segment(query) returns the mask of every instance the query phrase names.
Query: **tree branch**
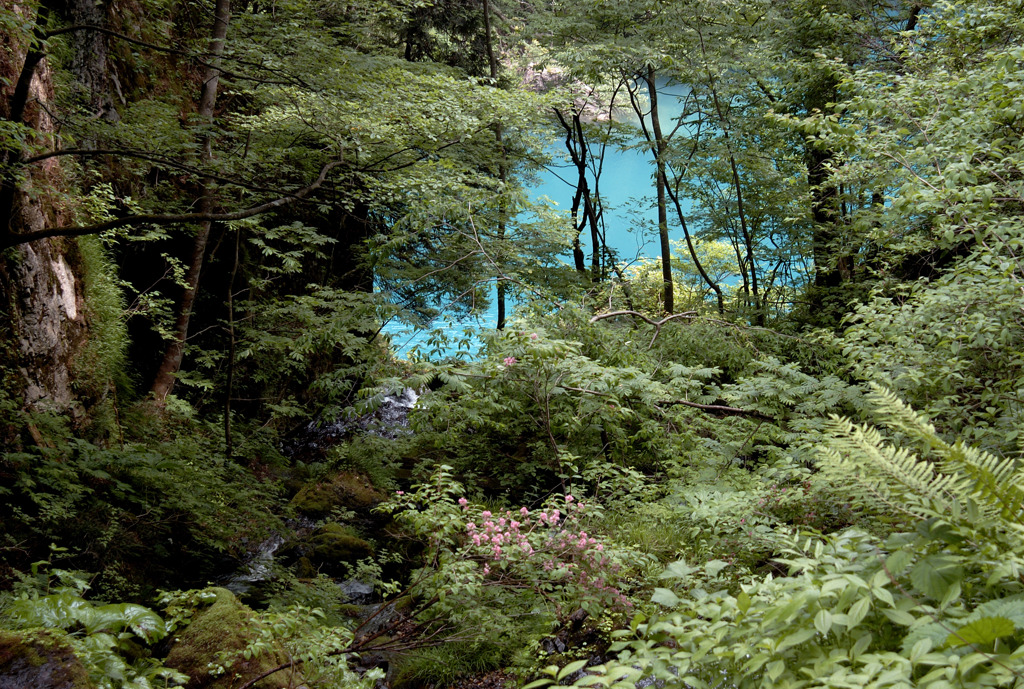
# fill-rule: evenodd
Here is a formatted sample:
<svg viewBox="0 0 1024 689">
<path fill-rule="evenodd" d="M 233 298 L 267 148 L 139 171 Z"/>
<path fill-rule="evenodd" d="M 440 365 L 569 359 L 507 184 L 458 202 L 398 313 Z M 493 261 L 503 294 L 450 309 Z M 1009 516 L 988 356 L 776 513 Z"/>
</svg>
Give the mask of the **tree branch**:
<svg viewBox="0 0 1024 689">
<path fill-rule="evenodd" d="M 672 320 L 678 318 L 698 318 L 698 311 L 688 311 L 669 315 L 657 321 L 639 312 L 630 310 L 621 310 L 595 315 L 588 321 L 592 324 L 600 320 L 625 315 L 630 315 L 638 317 L 655 327 L 655 331 L 649 344 L 648 349 L 652 348 L 657 337 L 663 325 Z"/>
<path fill-rule="evenodd" d="M 44 38 L 48 38 L 78 31 L 94 31 L 126 42 L 135 45 L 153 50 L 194 60 L 199 64 L 206 67 L 213 66 L 202 59 L 199 54 L 167 46 L 163 46 L 136 39 L 121 33 L 96 25 L 81 24 L 63 27 L 46 32 Z M 270 73 L 282 75 L 287 81 L 280 83 L 296 85 L 312 90 L 312 87 L 300 78 L 283 70 L 274 68 L 252 61 L 230 56 L 223 56 L 222 59 L 229 60 L 243 66 L 264 70 Z M 264 83 L 276 83 L 229 72 L 219 67 L 217 69 L 230 77 Z"/>
<path fill-rule="evenodd" d="M 244 219 L 268 212 L 303 199 L 322 185 L 329 171 L 343 162 L 333 160 L 322 168 L 318 177 L 312 184 L 291 194 L 241 210 L 225 213 L 140 214 L 133 215 L 84 226 L 70 227 L 52 227 L 25 234 L 6 233 L 0 240 L 0 249 L 48 238 L 62 236 L 79 236 L 95 234 L 120 227 L 138 224 L 168 224 L 202 222 L 224 222 Z"/>
<path fill-rule="evenodd" d="M 56 157 L 75 156 L 101 156 L 108 155 L 147 161 L 163 166 L 180 170 L 222 183 L 239 187 L 257 192 L 274 193 L 281 193 L 280 189 L 273 189 L 259 186 L 241 179 L 214 174 L 198 167 L 181 162 L 160 154 L 128 149 L 60 149 L 21 159 L 17 162 L 22 165 L 32 164 Z"/>
</svg>

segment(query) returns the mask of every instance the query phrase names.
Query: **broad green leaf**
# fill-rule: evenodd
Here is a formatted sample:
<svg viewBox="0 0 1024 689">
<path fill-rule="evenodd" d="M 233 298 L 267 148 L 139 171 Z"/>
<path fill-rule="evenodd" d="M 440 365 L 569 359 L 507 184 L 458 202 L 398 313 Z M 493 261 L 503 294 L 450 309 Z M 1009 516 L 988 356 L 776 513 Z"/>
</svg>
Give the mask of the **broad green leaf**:
<svg viewBox="0 0 1024 689">
<path fill-rule="evenodd" d="M 1015 624 L 1010 620 L 1003 617 L 986 617 L 970 623 L 949 634 L 946 640 L 946 645 L 950 647 L 957 647 L 970 644 L 988 644 L 1000 638 L 1012 635 L 1015 630 Z"/>
<path fill-rule="evenodd" d="M 667 607 L 674 607 L 682 600 L 671 590 L 663 588 L 656 588 L 651 598 L 652 602 L 660 604 Z"/>
<path fill-rule="evenodd" d="M 570 663 L 563 667 L 558 673 L 555 679 L 560 682 L 566 678 L 572 675 L 586 666 L 588 659 L 581 659 Z"/>
<path fill-rule="evenodd" d="M 832 626 L 832 615 L 828 610 L 819 610 L 814 619 L 814 625 L 818 632 L 824 635 L 828 633 Z"/>
<path fill-rule="evenodd" d="M 953 585 L 961 580 L 963 576 L 963 570 L 956 559 L 942 555 L 932 555 L 925 558 L 912 568 L 910 577 L 915 589 L 936 600 L 941 600 Z"/>
</svg>

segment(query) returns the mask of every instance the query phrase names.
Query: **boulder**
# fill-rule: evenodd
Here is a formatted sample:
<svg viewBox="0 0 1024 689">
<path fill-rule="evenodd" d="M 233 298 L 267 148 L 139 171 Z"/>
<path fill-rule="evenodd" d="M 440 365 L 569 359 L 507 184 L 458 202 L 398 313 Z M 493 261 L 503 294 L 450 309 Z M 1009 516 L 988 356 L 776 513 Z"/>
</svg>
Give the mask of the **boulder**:
<svg viewBox="0 0 1024 689">
<path fill-rule="evenodd" d="M 365 513 L 384 499 L 383 494 L 372 486 L 368 478 L 346 470 L 327 480 L 305 485 L 292 499 L 291 504 L 299 513 L 312 518 L 322 518 L 328 516 L 336 507 Z"/>
<path fill-rule="evenodd" d="M 95 689 L 83 664 L 59 632 L 45 631 L 18 633 L 0 630 L 0 689 Z"/>
<path fill-rule="evenodd" d="M 297 562 L 299 577 L 310 578 L 318 573 L 340 576 L 348 574 L 350 565 L 373 555 L 373 548 L 371 544 L 359 536 L 353 528 L 336 523 L 328 523 L 318 528 L 306 538 L 285 543 L 278 552 L 286 562 Z"/>
<path fill-rule="evenodd" d="M 287 656 L 282 649 L 262 653 L 247 660 L 238 653 L 255 640 L 257 635 L 253 611 L 242 603 L 226 588 L 213 588 L 216 598 L 210 606 L 196 612 L 188 626 L 177 632 L 165 664 L 190 676 L 186 689 L 233 689 L 273 668 L 286 662 Z M 300 686 L 303 682 L 298 676 L 298 669 L 284 669 L 255 684 L 257 689 L 277 689 Z M 216 677 L 207 665 L 220 663 L 219 655 L 231 659 L 224 664 L 226 671 Z"/>
</svg>

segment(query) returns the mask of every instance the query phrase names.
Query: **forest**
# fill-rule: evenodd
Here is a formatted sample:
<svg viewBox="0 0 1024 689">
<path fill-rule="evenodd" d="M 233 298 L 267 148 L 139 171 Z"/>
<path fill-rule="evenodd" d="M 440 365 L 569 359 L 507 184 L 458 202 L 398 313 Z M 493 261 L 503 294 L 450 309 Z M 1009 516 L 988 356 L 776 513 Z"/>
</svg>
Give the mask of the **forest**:
<svg viewBox="0 0 1024 689">
<path fill-rule="evenodd" d="M 0 689 L 421 689 L 925 687 L 935 689 L 1024 687 L 1024 0 L 0 0 Z M 612 201 L 624 155 L 640 165 L 629 202 Z M 612 238 L 615 232 L 648 243 L 634 253 Z M 398 327 L 420 332 L 415 347 L 399 340 Z M 536 192 L 553 175 L 557 194 Z"/>
</svg>

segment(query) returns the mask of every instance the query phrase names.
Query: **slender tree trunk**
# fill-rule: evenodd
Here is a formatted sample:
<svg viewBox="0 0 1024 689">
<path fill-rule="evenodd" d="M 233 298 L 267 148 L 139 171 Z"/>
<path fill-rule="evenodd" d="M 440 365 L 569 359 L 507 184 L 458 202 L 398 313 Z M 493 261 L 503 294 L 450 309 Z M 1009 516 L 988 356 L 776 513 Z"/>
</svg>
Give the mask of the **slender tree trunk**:
<svg viewBox="0 0 1024 689">
<path fill-rule="evenodd" d="M 709 276 L 698 257 L 684 216 L 678 196 L 677 190 L 673 190 L 671 186 L 666 186 L 667 190 L 676 210 L 677 216 L 682 228 L 690 257 L 702 278 L 705 282 L 716 294 L 718 310 L 720 315 L 724 315 L 724 297 L 720 286 Z"/>
<path fill-rule="evenodd" d="M 496 122 L 493 128 L 500 157 L 498 173 L 501 184 L 501 196 L 499 200 L 499 213 L 497 233 L 499 242 L 504 240 L 507 222 L 507 204 L 505 198 L 507 178 L 507 165 L 503 140 L 503 128 L 501 122 Z M 489 65 L 489 72 L 493 87 L 497 87 L 498 71 L 498 64 L 493 42 L 492 14 L 489 0 L 483 0 L 486 40 L 486 48 Z M 497 284 L 497 319 L 496 328 L 500 330 L 504 329 L 506 322 L 506 291 L 507 283 L 503 280 L 499 280 Z"/>
<path fill-rule="evenodd" d="M 197 292 L 211 226 L 211 222 L 205 221 L 199 225 L 185 279 L 185 289 L 178 307 L 173 339 L 166 349 L 151 389 L 152 394 L 157 403 L 162 403 L 171 391 L 182 362 L 189 321 Z M 231 0 L 217 0 L 213 27 L 209 44 L 209 65 L 206 69 L 197 113 L 200 118 L 209 122 L 213 121 L 220 75 L 219 62 L 222 55 L 231 13 Z M 202 181 L 197 211 L 207 215 L 213 212 L 215 204 L 214 180 L 207 178 Z M 212 139 L 207 135 L 202 138 L 202 159 L 205 164 L 212 160 Z"/>
<path fill-rule="evenodd" d="M 231 417 L 231 406 L 233 390 L 236 348 L 236 340 L 233 299 L 234 295 L 234 285 L 239 263 L 240 239 L 241 230 L 236 228 L 235 233 L 234 259 L 228 285 L 227 298 L 229 347 L 228 356 L 224 411 L 224 427 L 226 455 L 230 460 L 233 456 L 233 447 Z"/>
<path fill-rule="evenodd" d="M 731 145 L 730 132 L 730 124 L 724 112 L 719 98 L 715 79 L 707 59 L 707 53 L 702 33 L 698 26 L 698 32 L 704 64 L 718 120 L 722 129 L 730 164 L 734 189 L 737 201 L 737 212 L 740 224 L 741 235 L 746 251 L 746 263 L 749 270 L 750 284 L 755 310 L 755 325 L 763 325 L 763 315 L 761 311 L 757 271 L 751 234 L 748 227 L 740 178 L 734 152 Z"/>
<path fill-rule="evenodd" d="M 589 211 L 589 200 L 590 192 L 586 172 L 586 159 L 587 151 L 585 142 L 582 137 L 582 129 L 579 123 L 579 114 L 574 111 L 572 115 L 572 124 L 570 124 L 560 110 L 554 108 L 556 116 L 566 133 L 565 143 L 566 149 L 577 171 L 577 181 L 570 209 L 570 215 L 573 219 L 575 234 L 573 241 L 573 253 L 575 269 L 582 274 L 586 274 L 585 256 L 580 243 L 580 236 L 591 215 Z M 584 211 L 584 216 L 580 220 L 579 213 L 582 204 Z M 595 254 L 599 247 L 595 244 L 594 248 Z"/>
<path fill-rule="evenodd" d="M 655 143 L 656 165 L 656 188 L 660 245 L 662 257 L 663 299 L 664 312 L 671 315 L 674 311 L 674 295 L 671 264 L 671 250 L 669 238 L 666 192 L 667 183 L 665 158 L 667 151 L 667 143 L 664 138 L 661 126 L 658 102 L 658 93 L 656 83 L 656 69 L 649 65 L 645 78 L 647 83 L 651 107 L 651 123 Z"/>
<path fill-rule="evenodd" d="M 734 190 L 737 202 L 737 213 L 740 225 L 741 237 L 743 241 L 746 254 L 745 263 L 749 270 L 749 280 L 755 311 L 755 324 L 761 325 L 763 320 L 760 307 L 760 298 L 756 263 L 755 263 L 752 237 L 748 227 L 744 204 L 742 186 L 734 153 L 731 145 L 730 132 L 730 125 L 724 114 L 712 76 L 709 68 L 708 75 L 713 101 L 722 131 L 729 159 Z"/>
</svg>

